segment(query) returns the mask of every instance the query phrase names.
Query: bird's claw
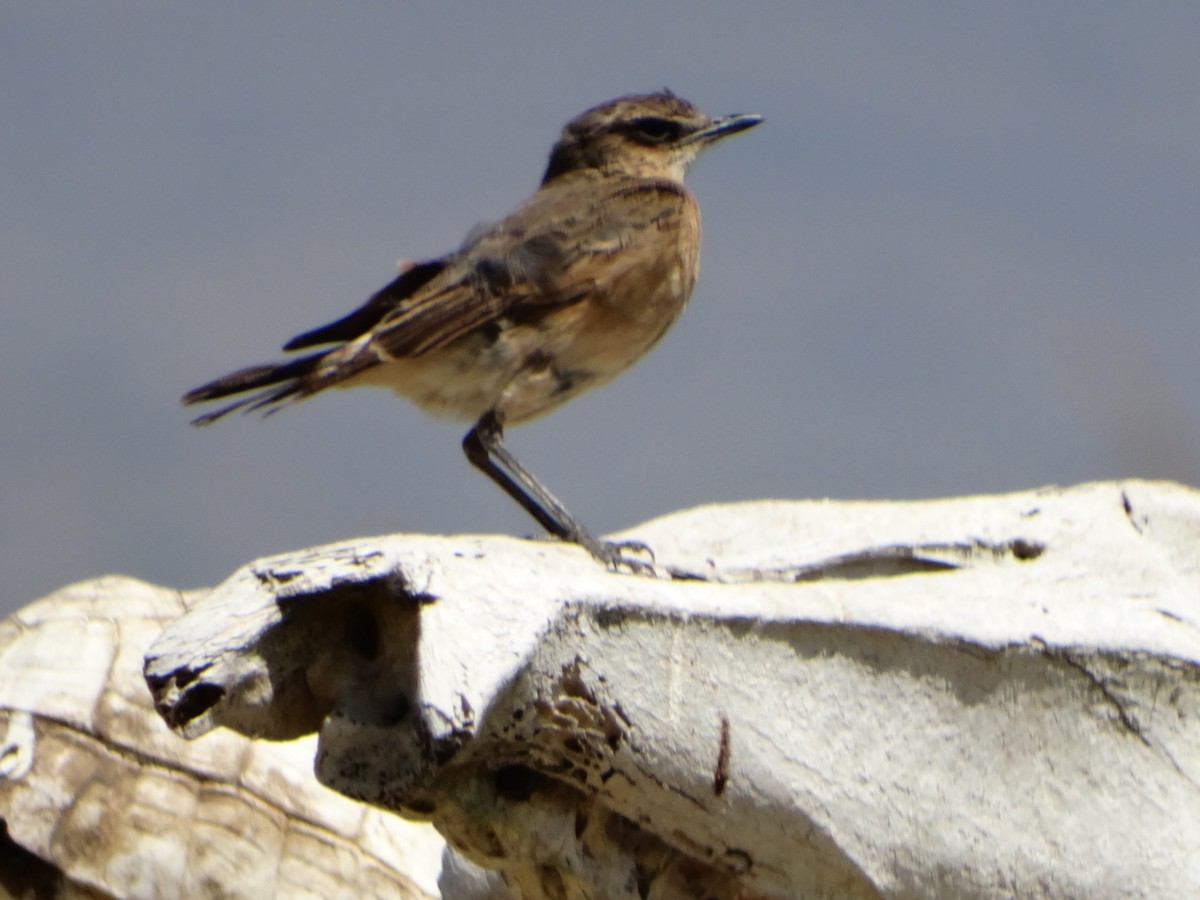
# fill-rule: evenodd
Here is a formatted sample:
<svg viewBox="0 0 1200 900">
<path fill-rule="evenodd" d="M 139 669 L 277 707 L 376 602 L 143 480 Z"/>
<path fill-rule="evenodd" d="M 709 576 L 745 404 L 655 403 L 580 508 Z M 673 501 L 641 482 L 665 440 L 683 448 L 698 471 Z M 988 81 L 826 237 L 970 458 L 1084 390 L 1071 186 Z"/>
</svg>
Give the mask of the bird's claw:
<svg viewBox="0 0 1200 900">
<path fill-rule="evenodd" d="M 656 559 L 653 550 L 643 542 L 634 540 L 601 543 L 593 554 L 612 571 L 619 572 L 624 569 L 636 575 L 656 576 L 655 563 Z M 649 556 L 649 562 L 636 558 L 638 555 Z"/>
</svg>

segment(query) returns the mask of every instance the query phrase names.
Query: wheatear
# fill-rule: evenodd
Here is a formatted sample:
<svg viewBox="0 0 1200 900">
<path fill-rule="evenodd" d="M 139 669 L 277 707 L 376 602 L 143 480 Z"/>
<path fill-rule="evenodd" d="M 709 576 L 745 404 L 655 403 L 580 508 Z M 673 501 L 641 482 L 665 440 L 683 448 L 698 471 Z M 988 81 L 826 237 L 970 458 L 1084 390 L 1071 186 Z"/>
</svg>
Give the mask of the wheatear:
<svg viewBox="0 0 1200 900">
<path fill-rule="evenodd" d="M 540 188 L 505 220 L 474 229 L 458 251 L 411 265 L 359 309 L 332 323 L 294 338 L 283 347 L 287 351 L 327 344 L 334 346 L 289 361 L 246 368 L 197 388 L 182 398 L 189 405 L 251 391 L 255 392 L 193 421 L 207 425 L 235 409 L 270 411 L 333 386 L 385 385 L 434 414 L 476 422 L 462 443 L 467 457 L 554 535 L 579 544 L 610 567 L 650 568 L 623 553 L 648 547 L 599 541 L 502 445 L 503 427 L 528 421 L 617 376 L 654 346 L 683 310 L 697 278 L 701 220 L 697 203 L 682 181 L 698 152 L 723 137 L 753 127 L 763 120 L 757 115 L 708 116 L 683 99 L 667 92 L 619 98 L 592 108 L 567 124 L 553 149 Z"/>
</svg>

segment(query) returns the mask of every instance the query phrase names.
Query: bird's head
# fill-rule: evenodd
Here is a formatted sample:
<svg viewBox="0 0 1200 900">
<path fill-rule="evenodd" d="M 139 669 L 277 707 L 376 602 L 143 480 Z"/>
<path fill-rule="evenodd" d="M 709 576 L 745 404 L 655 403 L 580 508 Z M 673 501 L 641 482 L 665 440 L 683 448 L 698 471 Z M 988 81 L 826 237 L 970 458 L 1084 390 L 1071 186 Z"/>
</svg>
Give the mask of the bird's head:
<svg viewBox="0 0 1200 900">
<path fill-rule="evenodd" d="M 565 174 L 583 170 L 682 180 L 687 168 L 701 150 L 723 137 L 751 128 L 763 120 L 761 116 L 744 114 L 715 117 L 707 115 L 685 100 L 665 90 L 661 93 L 622 97 L 589 109 L 567 124 L 552 150 L 543 185 Z"/>
</svg>

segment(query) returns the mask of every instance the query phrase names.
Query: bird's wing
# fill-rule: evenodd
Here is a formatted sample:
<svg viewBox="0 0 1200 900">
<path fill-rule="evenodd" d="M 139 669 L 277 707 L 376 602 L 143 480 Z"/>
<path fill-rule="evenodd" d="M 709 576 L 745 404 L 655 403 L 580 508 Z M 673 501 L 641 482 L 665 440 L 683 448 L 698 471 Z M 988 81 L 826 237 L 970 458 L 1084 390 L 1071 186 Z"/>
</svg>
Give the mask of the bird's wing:
<svg viewBox="0 0 1200 900">
<path fill-rule="evenodd" d="M 505 220 L 480 233 L 446 264 L 445 268 L 408 301 L 389 311 L 374 328 L 370 344 L 392 357 L 414 356 L 442 347 L 474 329 L 504 317 L 516 322 L 539 317 L 546 309 L 580 302 L 636 266 L 652 265 L 674 253 L 684 208 L 695 205 L 685 188 L 677 182 L 629 178 L 542 190 Z"/>
<path fill-rule="evenodd" d="M 338 320 L 293 338 L 284 345 L 284 350 L 290 351 L 328 343 L 341 343 L 349 341 L 366 333 L 390 313 L 402 307 L 405 302 L 446 268 L 446 259 L 436 259 L 409 265 L 390 283 L 378 291 L 358 309 Z"/>
</svg>

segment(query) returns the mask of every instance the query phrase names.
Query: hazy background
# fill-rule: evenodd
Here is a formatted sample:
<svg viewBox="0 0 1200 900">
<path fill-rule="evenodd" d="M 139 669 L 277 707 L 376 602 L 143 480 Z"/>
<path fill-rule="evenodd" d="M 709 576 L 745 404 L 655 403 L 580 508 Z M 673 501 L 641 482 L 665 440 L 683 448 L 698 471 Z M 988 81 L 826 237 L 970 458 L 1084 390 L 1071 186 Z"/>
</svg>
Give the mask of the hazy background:
<svg viewBox="0 0 1200 900">
<path fill-rule="evenodd" d="M 183 588 L 215 583 L 251 557 L 357 536 L 402 531 L 531 533 L 534 523 L 461 456 L 463 425 L 434 421 L 382 391 L 325 395 L 266 420 L 239 417 L 203 431 L 190 428 L 178 395 L 235 367 L 274 359 L 286 338 L 342 315 L 392 277 L 396 260 L 453 249 L 476 221 L 500 217 L 533 190 L 561 124 L 590 105 L 621 94 L 669 87 L 712 113 L 762 112 L 768 123 L 707 153 L 689 178 L 706 215 L 702 275 L 688 312 L 651 357 L 612 385 L 510 435 L 510 447 L 595 530 L 612 530 L 701 502 L 766 497 L 933 497 L 1127 476 L 1168 477 L 1200 485 L 1200 4 L 736 4 L 196 4 L 6 2 L 0 11 L 0 605 L 9 610 L 70 581 L 116 571 Z"/>
</svg>

